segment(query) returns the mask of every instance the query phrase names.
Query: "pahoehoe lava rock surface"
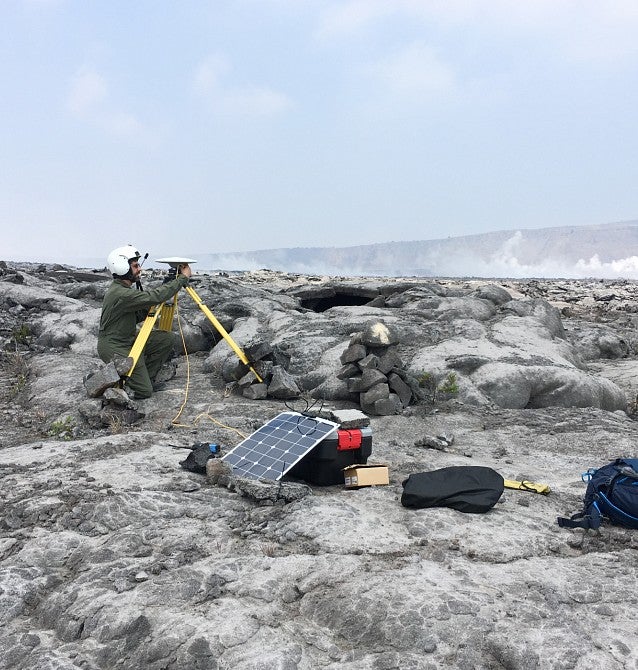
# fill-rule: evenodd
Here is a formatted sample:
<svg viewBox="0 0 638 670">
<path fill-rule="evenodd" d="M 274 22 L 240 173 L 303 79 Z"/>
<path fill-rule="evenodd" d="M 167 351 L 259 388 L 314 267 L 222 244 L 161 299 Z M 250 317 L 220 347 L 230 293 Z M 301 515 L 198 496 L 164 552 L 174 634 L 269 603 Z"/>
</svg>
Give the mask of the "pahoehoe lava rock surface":
<svg viewBox="0 0 638 670">
<path fill-rule="evenodd" d="M 558 529 L 555 519 L 579 511 L 585 487 L 580 473 L 621 456 L 637 457 L 636 389 L 638 384 L 636 286 L 633 282 L 353 278 L 294 275 L 265 271 L 226 276 L 197 274 L 196 291 L 242 348 L 257 340 L 269 342 L 303 393 L 297 398 L 251 400 L 235 392 L 224 375 L 234 355 L 191 300 L 179 298 L 179 319 L 188 358 L 176 336 L 177 373 L 150 399 L 122 406 L 117 398 L 88 398 L 82 379 L 101 365 L 95 351 L 101 299 L 109 280 L 103 273 L 69 267 L 0 263 L 0 419 L 0 669 L 230 669 L 331 670 L 636 668 L 638 662 L 636 572 L 637 532 L 605 524 L 599 533 Z M 278 493 L 184 471 L 179 464 L 195 442 L 217 442 L 225 451 L 284 409 L 358 409 L 357 398 L 337 376 L 352 334 L 380 321 L 398 335 L 397 351 L 407 371 L 431 392 L 393 416 L 371 416 L 374 461 L 389 464 L 390 485 L 357 490 L 290 483 Z M 526 479 L 551 485 L 549 496 L 507 489 L 492 511 L 478 516 L 445 509 L 410 510 L 400 506 L 401 483 L 409 474 L 452 465 L 485 465 L 512 479 Z"/>
</svg>

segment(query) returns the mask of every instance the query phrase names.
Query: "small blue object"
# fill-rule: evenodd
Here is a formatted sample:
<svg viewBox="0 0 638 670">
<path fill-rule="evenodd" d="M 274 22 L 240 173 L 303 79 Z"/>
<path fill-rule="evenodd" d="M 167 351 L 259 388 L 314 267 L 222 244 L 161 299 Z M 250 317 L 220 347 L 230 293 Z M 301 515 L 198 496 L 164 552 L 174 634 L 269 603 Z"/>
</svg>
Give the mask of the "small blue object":
<svg viewBox="0 0 638 670">
<path fill-rule="evenodd" d="M 214 443 L 209 443 L 209 449 L 212 454 L 216 454 L 219 453 L 220 449 L 219 445 Z"/>
</svg>

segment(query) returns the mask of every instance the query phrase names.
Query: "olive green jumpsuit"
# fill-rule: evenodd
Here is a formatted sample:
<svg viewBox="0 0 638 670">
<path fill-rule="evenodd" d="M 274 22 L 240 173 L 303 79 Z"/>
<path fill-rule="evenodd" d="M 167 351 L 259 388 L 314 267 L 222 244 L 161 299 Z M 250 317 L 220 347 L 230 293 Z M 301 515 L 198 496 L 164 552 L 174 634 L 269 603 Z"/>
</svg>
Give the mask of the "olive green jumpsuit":
<svg viewBox="0 0 638 670">
<path fill-rule="evenodd" d="M 129 287 L 120 280 L 116 278 L 107 290 L 103 301 L 97 347 L 100 358 L 105 362 L 110 362 L 115 355 L 128 356 L 137 336 L 136 324 L 146 317 L 148 309 L 169 299 L 188 283 L 188 277 L 179 274 L 175 279 L 158 288 L 142 291 Z M 174 337 L 172 332 L 153 330 L 131 376 L 125 384 L 134 392 L 136 398 L 149 398 L 153 392 L 152 382 L 163 364 L 168 360 L 173 349 Z"/>
</svg>

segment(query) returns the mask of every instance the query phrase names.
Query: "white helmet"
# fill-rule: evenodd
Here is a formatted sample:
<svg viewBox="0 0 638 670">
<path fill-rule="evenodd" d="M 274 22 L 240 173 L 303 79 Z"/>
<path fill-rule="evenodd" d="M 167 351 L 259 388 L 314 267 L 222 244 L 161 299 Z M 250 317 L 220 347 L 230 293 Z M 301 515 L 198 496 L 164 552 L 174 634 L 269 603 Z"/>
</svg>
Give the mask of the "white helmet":
<svg viewBox="0 0 638 670">
<path fill-rule="evenodd" d="M 127 275 L 130 269 L 129 260 L 139 259 L 142 255 L 131 245 L 121 247 L 117 248 L 110 252 L 107 258 L 107 266 L 110 272 L 115 275 L 122 276 Z"/>
</svg>

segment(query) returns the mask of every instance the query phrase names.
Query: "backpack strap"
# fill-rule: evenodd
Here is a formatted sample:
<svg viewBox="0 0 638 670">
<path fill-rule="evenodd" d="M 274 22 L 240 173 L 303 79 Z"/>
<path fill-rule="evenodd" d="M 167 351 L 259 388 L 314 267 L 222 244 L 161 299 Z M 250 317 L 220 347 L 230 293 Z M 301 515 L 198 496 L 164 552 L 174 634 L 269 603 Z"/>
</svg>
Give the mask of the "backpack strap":
<svg viewBox="0 0 638 670">
<path fill-rule="evenodd" d="M 594 502 L 581 512 L 568 518 L 558 517 L 557 522 L 560 527 L 569 528 L 579 528 L 595 530 L 599 528 L 602 522 L 602 515 L 597 502 Z"/>
</svg>

